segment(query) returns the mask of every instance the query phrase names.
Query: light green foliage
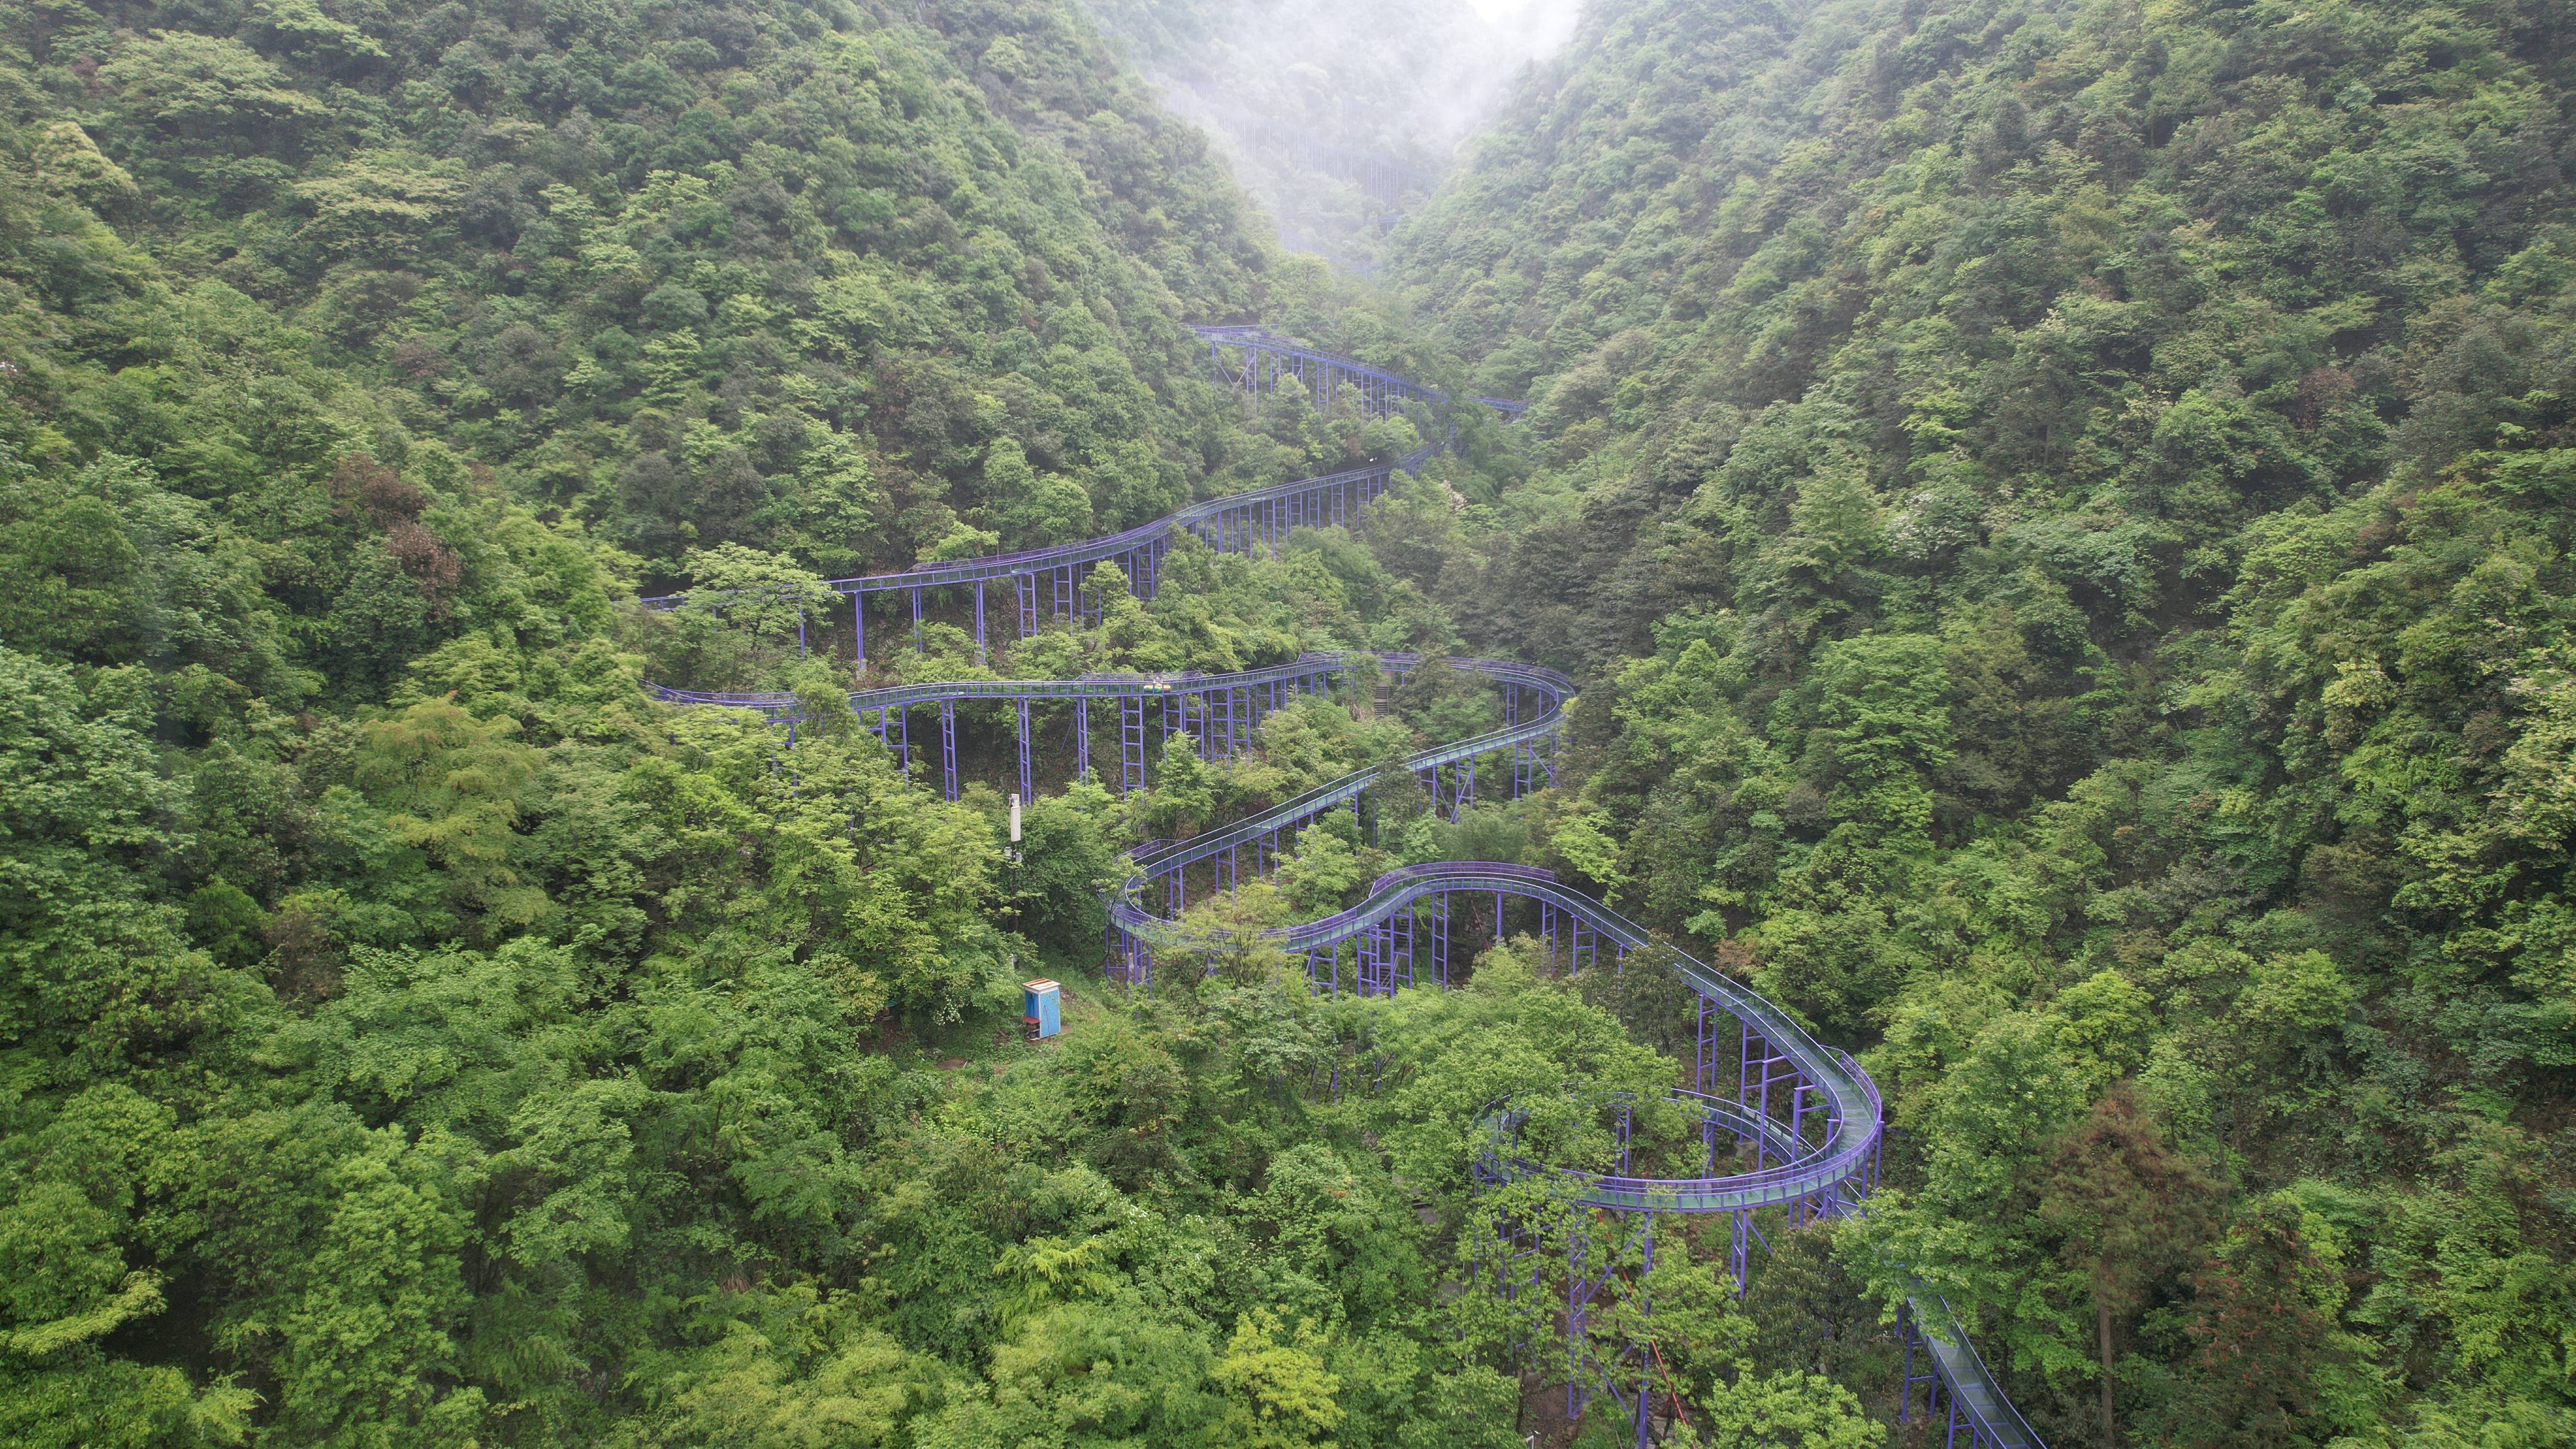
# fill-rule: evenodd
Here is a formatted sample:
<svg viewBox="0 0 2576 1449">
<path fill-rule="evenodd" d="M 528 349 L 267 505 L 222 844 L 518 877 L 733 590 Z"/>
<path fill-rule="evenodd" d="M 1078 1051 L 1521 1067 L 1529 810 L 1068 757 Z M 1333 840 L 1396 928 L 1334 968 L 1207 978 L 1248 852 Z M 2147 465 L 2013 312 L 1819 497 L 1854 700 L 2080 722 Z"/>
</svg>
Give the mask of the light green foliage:
<svg viewBox="0 0 2576 1449">
<path fill-rule="evenodd" d="M 1693 1427 L 1697 1444 L 1757 1446 L 1761 1449 L 1871 1449 L 1887 1441 L 1887 1429 L 1864 1414 L 1852 1391 L 1823 1376 L 1794 1371 L 1757 1378 L 1749 1374 L 1711 1389 L 1704 1404 L 1705 1418 Z"/>
<path fill-rule="evenodd" d="M 1228 1396 L 1216 1432 L 1224 1441 L 1264 1449 L 1332 1446 L 1331 1432 L 1346 1414 L 1335 1400 L 1342 1380 L 1326 1368 L 1320 1350 L 1325 1346 L 1311 1323 L 1299 1322 L 1293 1332 L 1284 1331 L 1276 1314 L 1264 1309 L 1247 1314 L 1237 1325 L 1223 1355 L 1210 1370 L 1210 1380 Z"/>
</svg>

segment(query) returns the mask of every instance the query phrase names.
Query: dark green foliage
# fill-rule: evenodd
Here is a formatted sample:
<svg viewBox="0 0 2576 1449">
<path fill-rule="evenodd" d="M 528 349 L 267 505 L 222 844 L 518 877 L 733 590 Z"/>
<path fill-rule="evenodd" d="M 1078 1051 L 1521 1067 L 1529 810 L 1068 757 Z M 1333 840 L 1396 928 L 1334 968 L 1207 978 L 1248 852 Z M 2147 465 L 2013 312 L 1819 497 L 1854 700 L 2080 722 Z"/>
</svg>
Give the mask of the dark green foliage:
<svg viewBox="0 0 2576 1449">
<path fill-rule="evenodd" d="M 1852 1269 L 1892 1293 L 1899 1260 L 1943 1286 L 2051 1442 L 2122 1438 L 2158 1443 L 2551 1442 L 2576 1422 L 2559 1322 L 2576 1310 L 2570 1246 L 2568 888 L 2569 492 L 2568 17 L 2542 7 L 1850 3 L 1811 8 L 1647 1 L 1603 6 L 1403 237 L 1395 274 L 1486 391 L 1534 396 L 1527 477 L 1441 542 L 1434 597 L 1474 643 L 1587 671 L 1565 795 L 1537 826 L 1555 858 L 1865 1052 L 1903 1134 Z M 2284 1190 L 2342 1207 L 2279 1208 Z"/>
</svg>

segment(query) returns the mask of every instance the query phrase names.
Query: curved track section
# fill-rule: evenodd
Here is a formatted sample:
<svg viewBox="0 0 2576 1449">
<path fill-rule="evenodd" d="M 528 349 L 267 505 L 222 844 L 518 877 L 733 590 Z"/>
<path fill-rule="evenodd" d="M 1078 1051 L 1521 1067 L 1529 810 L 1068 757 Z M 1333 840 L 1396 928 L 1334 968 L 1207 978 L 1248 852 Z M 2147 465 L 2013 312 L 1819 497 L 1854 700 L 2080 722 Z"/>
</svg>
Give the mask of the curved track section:
<svg viewBox="0 0 2576 1449">
<path fill-rule="evenodd" d="M 1548 951 L 1574 971 L 1618 966 L 1630 952 L 1654 951 L 1697 996 L 1698 1036 L 1692 1091 L 1710 1146 L 1702 1175 L 1650 1179 L 1536 1163 L 1517 1156 L 1517 1115 L 1497 1103 L 1476 1174 L 1487 1183 L 1538 1182 L 1560 1201 L 1642 1233 L 1649 1254 L 1657 1214 L 1727 1214 L 1734 1224 L 1734 1273 L 1743 1282 L 1760 1212 L 1784 1212 L 1790 1224 L 1856 1212 L 1874 1180 L 1883 1131 L 1876 1085 L 1849 1055 L 1818 1043 L 1784 1010 L 1540 869 L 1458 860 L 1405 867 L 1380 877 L 1360 902 L 1331 916 L 1260 933 L 1283 951 L 1304 957 L 1311 990 L 1383 996 L 1416 984 L 1448 985 L 1453 906 L 1491 898 L 1497 936 L 1507 899 L 1529 903 Z M 910 711 L 935 705 L 946 795 L 958 796 L 955 706 L 980 700 L 1016 706 L 1022 793 L 1033 790 L 1031 703 L 1070 702 L 1078 772 L 1090 771 L 1093 709 L 1113 701 L 1119 788 L 1143 787 L 1155 723 L 1164 747 L 1184 738 L 1206 758 L 1224 758 L 1250 743 L 1267 712 L 1377 671 L 1401 675 L 1427 667 L 1421 655 L 1320 653 L 1254 671 L 927 683 L 854 691 L 848 699 L 910 769 Z M 1355 523 L 1400 467 L 1416 471 L 1432 447 L 1393 465 L 1309 478 L 1196 504 L 1131 531 L 1078 543 L 832 582 L 851 598 L 863 667 L 866 594 L 909 590 L 917 641 L 924 589 L 973 586 L 977 644 L 985 643 L 985 586 L 1001 580 L 1014 586 L 1023 637 L 1044 617 L 1096 619 L 1100 605 L 1083 567 L 1114 562 L 1137 597 L 1157 592 L 1161 558 L 1184 532 L 1223 552 L 1275 551 L 1295 527 Z M 1196 873 L 1209 892 L 1232 892 L 1247 855 L 1256 875 L 1268 875 L 1298 829 L 1361 799 L 1398 766 L 1350 773 L 1240 821 L 1139 849 L 1109 901 L 1112 974 L 1149 991 L 1157 953 L 1174 950 Z M 1505 789 L 1514 796 L 1553 782 L 1552 746 L 1573 683 L 1557 672 L 1508 661 L 1452 658 L 1445 665 L 1485 675 L 1502 692 L 1504 727 L 1418 752 L 1403 762 L 1453 820 L 1474 800 L 1477 763 L 1510 752 Z M 1218 379 L 1258 401 L 1292 384 L 1323 406 L 1356 404 L 1382 416 L 1413 406 L 1444 410 L 1446 395 L 1353 360 L 1304 348 L 1257 327 L 1199 327 Z M 1939 1296 L 1919 1291 L 1907 1301 L 1906 1414 L 1921 1383 L 1925 1406 L 1982 1449 L 2043 1449 Z M 1645 1439 L 1647 1415 L 1615 1380 L 1641 1364 L 1585 1357 L 1580 1326 L 1596 1296 L 1624 1291 L 1613 1272 L 1585 1267 L 1586 1239 L 1578 1236 L 1566 1273 L 1574 1377 L 1599 1373 Z M 792 730 L 800 718 L 794 695 L 697 693 L 653 687 L 668 703 L 752 709 Z M 1719 1172 L 1715 1141 L 1722 1131 L 1753 1156 L 1752 1170 Z M 1732 1054 L 1738 1072 L 1732 1099 L 1717 1095 L 1719 1064 Z M 1590 1391 L 1569 1381 L 1569 1412 L 1579 1412 Z M 1474 399 L 1516 417 L 1519 405 Z"/>
</svg>

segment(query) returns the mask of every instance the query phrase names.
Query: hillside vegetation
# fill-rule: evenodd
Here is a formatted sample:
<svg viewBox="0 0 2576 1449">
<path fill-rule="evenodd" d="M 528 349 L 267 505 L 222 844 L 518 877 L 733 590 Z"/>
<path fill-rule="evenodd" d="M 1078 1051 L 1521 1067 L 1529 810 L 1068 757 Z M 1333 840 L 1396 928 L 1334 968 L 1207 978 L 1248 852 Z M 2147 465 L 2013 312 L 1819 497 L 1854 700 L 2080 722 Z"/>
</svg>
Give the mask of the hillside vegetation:
<svg viewBox="0 0 2576 1449">
<path fill-rule="evenodd" d="M 1294 1088 L 1353 1033 L 1264 973 L 1133 1013 L 1101 1004 L 1095 969 L 1114 849 L 1307 786 L 1413 742 L 1405 724 L 1320 704 L 1279 718 L 1265 757 L 1222 768 L 1176 759 L 1152 805 L 1075 783 L 1052 745 L 1016 868 L 989 788 L 953 804 L 903 777 L 835 695 L 850 679 L 847 618 L 816 577 L 1089 536 L 1213 493 L 1411 450 L 1409 426 L 1281 409 L 1255 429 L 1223 402 L 1182 322 L 1331 309 L 1314 264 L 1282 264 L 1197 135 L 1161 116 L 1074 11 L 1041 5 L 954 6 L 938 22 L 850 7 L 263 4 L 8 7 L 0 124 L 0 1441 L 30 1445 L 946 1445 L 1251 1442 L 1285 1400 L 1295 1428 L 1358 1443 L 1500 1442 L 1515 1396 L 1433 1304 L 1437 1238 L 1356 1134 Z M 1446 642 L 1421 596 L 1341 539 L 1257 565 L 1183 550 L 1163 600 L 1015 645 L 992 668 L 1243 668 L 1317 647 Z M 791 755 L 756 719 L 653 705 L 642 682 L 804 689 L 815 706 Z M 939 599 L 921 654 L 877 652 L 878 679 L 979 670 L 954 599 Z M 1052 972 L 1078 997 L 1066 1050 L 1017 1043 L 1018 982 Z M 1304 871 L 1307 891 L 1343 890 L 1383 854 L 1331 837 Z M 1008 724 L 969 712 L 969 764 L 1004 779 Z M 677 613 L 638 612 L 635 594 L 698 589 Z M 1475 1006 L 1504 1043 L 1521 1005 Z M 1521 1070 L 1555 1080 L 1558 1056 L 1527 1045 Z"/>
<path fill-rule="evenodd" d="M 1525 1145 L 1568 1167 L 1699 1159 L 1659 1095 L 1687 1071 L 1692 1004 L 1652 949 L 1576 978 L 1507 921 L 1458 908 L 1455 991 L 1329 998 L 1243 931 L 1348 907 L 1388 868 L 1451 859 L 1546 865 L 1775 998 L 1864 1060 L 1889 1102 L 1885 1186 L 1864 1217 L 1772 1234 L 1738 1297 L 1722 1220 L 1659 1228 L 1648 1325 L 1605 1299 L 1589 1349 L 1647 1355 L 1672 1444 L 1913 1449 L 1940 1431 L 1894 1422 L 1908 1275 L 1946 1293 L 2050 1444 L 2528 1449 L 2576 1442 L 2576 579 L 2576 231 L 2567 223 L 2576 14 L 2545 6 L 1610 0 L 1388 240 L 1388 288 L 1365 296 L 1278 249 L 1224 167 L 1070 3 L 0 3 L 0 1441 L 33 1445 L 1498 1448 L 1634 1442 L 1606 1405 L 1567 1423 L 1560 1287 L 1504 1297 L 1497 1227 L 1546 1223 L 1541 1189 L 1475 1190 L 1493 1102 L 1521 1103 Z M 861 683 L 1254 667 L 1341 648 L 1515 655 L 1579 679 L 1555 788 L 1446 815 L 1403 773 L 1299 835 L 1272 879 L 1191 909 L 1146 997 L 1099 973 L 1117 859 L 1501 721 L 1491 689 L 1436 665 L 1282 708 L 1240 759 L 1162 749 L 1132 796 L 1072 777 L 1073 716 L 1042 703 L 1023 841 L 1007 850 L 1013 711 L 958 708 L 967 789 L 947 801 L 920 717 L 907 774 L 843 693 Z M 1181 544 L 1148 602 L 1101 575 L 1102 616 L 973 642 L 968 595 L 877 599 L 864 672 L 832 577 L 1105 534 L 1200 498 L 1406 454 L 1455 442 L 1369 519 L 1248 558 Z M 1444 388 L 1534 399 L 1526 423 L 1241 405 L 1185 324 L 1257 320 Z M 658 702 L 645 684 L 797 692 L 799 728 Z M 1019 982 L 1066 983 L 1066 1035 L 1022 1039 Z M 1206 6 L 1113 11 L 1199 36 Z M 1390 95 L 1315 120 L 1410 114 Z"/>
<path fill-rule="evenodd" d="M 2568 803 L 2576 786 L 2576 598 L 2567 550 L 2576 509 L 2568 11 L 2550 4 L 1646 3 L 1597 5 L 1574 49 L 1521 95 L 1460 178 L 1398 235 L 1405 296 L 1491 391 L 1541 397 L 1528 480 L 1411 565 L 1475 643 L 1588 673 L 1556 855 L 1838 1034 L 1865 1043 L 1899 1131 L 1897 1190 L 1874 1209 L 1854 1268 L 1905 1260 L 1950 1292 L 2051 1439 L 2196 1444 L 2568 1442 L 2576 1307 L 2576 965 Z"/>
</svg>

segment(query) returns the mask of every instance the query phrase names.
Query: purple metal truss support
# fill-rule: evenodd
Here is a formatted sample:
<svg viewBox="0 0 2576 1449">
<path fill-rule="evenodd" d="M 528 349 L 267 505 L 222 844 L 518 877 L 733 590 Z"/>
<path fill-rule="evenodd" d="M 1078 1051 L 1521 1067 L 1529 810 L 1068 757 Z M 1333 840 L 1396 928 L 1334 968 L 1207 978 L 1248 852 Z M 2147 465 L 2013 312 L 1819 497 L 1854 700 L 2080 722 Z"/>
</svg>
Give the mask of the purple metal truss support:
<svg viewBox="0 0 2576 1449">
<path fill-rule="evenodd" d="M 975 640 L 979 665 L 989 663 L 986 635 L 986 597 L 984 580 L 977 579 L 974 586 L 974 605 Z"/>
<path fill-rule="evenodd" d="M 1436 985 L 1444 989 L 1450 985 L 1449 972 L 1449 899 L 1447 891 L 1430 896 L 1431 918 L 1429 924 L 1432 945 L 1433 971 Z"/>
<path fill-rule="evenodd" d="M 1641 1268 L 1637 1288 L 1638 1310 L 1641 1319 L 1651 1318 L 1651 1306 L 1647 1284 L 1654 1266 L 1654 1215 L 1647 1212 L 1642 1232 Z M 1641 1355 L 1639 1386 L 1635 1408 L 1635 1449 L 1652 1449 L 1650 1434 L 1651 1417 L 1650 1404 L 1651 1369 Z"/>
<path fill-rule="evenodd" d="M 896 751 L 900 762 L 901 773 L 908 779 L 910 760 L 908 733 L 908 708 L 898 705 L 895 710 Z"/>
<path fill-rule="evenodd" d="M 1415 983 L 1413 968 L 1415 919 L 1412 909 L 1409 905 L 1398 910 L 1388 921 L 1392 965 L 1387 994 L 1392 995 L 1399 975 L 1403 987 L 1412 987 Z"/>
<path fill-rule="evenodd" d="M 1945 1396 L 1936 1361 L 1921 1340 L 1921 1333 L 1908 1304 L 1899 1308 L 1899 1333 L 1904 1345 L 1903 1375 L 1900 1388 L 1899 1426 L 1915 1423 L 1914 1385 L 1923 1384 L 1922 1412 L 1926 1417 L 1942 1407 Z M 1917 1370 L 1918 1345 L 1926 1350 L 1920 1354 L 1921 1369 Z M 1955 1424 L 1955 1408 L 1951 1416 Z"/>
<path fill-rule="evenodd" d="M 1029 700 L 1024 697 L 1016 701 L 1017 752 L 1021 799 L 1025 802 L 1034 802 L 1032 755 L 1032 735 Z"/>
<path fill-rule="evenodd" d="M 1012 576 L 1018 604 L 1019 626 L 1019 637 L 1024 640 L 1037 633 L 1037 583 L 1035 574 L 1018 574 Z"/>
<path fill-rule="evenodd" d="M 942 699 L 939 708 L 944 797 L 953 803 L 959 795 L 955 723 L 955 701 Z"/>
<path fill-rule="evenodd" d="M 1749 1263 L 1756 1244 L 1767 1252 L 1770 1245 L 1750 1210 L 1732 1213 L 1730 1259 L 1730 1270 L 1738 1285 L 1738 1297 L 1742 1297 L 1749 1288 Z"/>
<path fill-rule="evenodd" d="M 864 605 L 865 591 L 854 590 L 852 594 L 854 626 L 855 675 L 863 676 L 866 669 L 866 635 Z"/>
<path fill-rule="evenodd" d="M 1693 1090 L 1703 1093 L 1711 1092 L 1715 1086 L 1717 1066 L 1717 1042 L 1715 1026 L 1721 1014 L 1711 998 L 1694 995 L 1697 1002 L 1697 1040 L 1694 1062 Z"/>
<path fill-rule="evenodd" d="M 1453 794 L 1452 822 L 1457 823 L 1463 819 L 1463 814 L 1473 806 L 1475 789 L 1475 758 L 1471 756 L 1463 761 Z"/>
<path fill-rule="evenodd" d="M 1120 696 L 1121 794 L 1142 788 L 1145 782 L 1145 767 L 1146 733 L 1143 696 L 1134 695 Z"/>
<path fill-rule="evenodd" d="M 1597 932 L 1582 915 L 1570 913 L 1571 919 L 1568 970 L 1569 976 L 1577 974 L 1585 967 L 1597 964 Z"/>
<path fill-rule="evenodd" d="M 1077 697 L 1073 700 L 1078 779 L 1090 777 L 1091 772 L 1089 716 L 1090 701 L 1086 698 Z"/>
<path fill-rule="evenodd" d="M 1742 1027 L 1740 1039 L 1738 1106 L 1764 1122 L 1770 1121 L 1772 1088 L 1776 1083 L 1785 1086 L 1802 1080 L 1796 1065 L 1748 1024 Z M 1768 1136 L 1756 1135 L 1753 1144 L 1756 1154 L 1756 1171 L 1767 1164 Z"/>
<path fill-rule="evenodd" d="M 1565 1417 L 1571 1422 L 1579 1422 L 1591 1398 L 1593 1376 L 1586 1372 L 1588 1311 L 1595 1285 L 1587 1278 L 1588 1236 L 1578 1230 L 1569 1235 L 1566 1281 L 1566 1335 L 1567 1373 L 1565 1389 Z"/>
<path fill-rule="evenodd" d="M 924 637 L 922 588 L 916 587 L 909 590 L 910 596 L 914 640 L 917 654 L 923 653 L 925 649 Z"/>
<path fill-rule="evenodd" d="M 1170 919 L 1178 920 L 1186 910 L 1187 902 L 1186 869 L 1175 869 L 1167 874 L 1167 914 Z"/>
</svg>

